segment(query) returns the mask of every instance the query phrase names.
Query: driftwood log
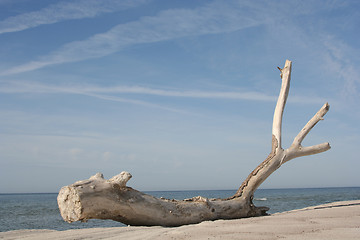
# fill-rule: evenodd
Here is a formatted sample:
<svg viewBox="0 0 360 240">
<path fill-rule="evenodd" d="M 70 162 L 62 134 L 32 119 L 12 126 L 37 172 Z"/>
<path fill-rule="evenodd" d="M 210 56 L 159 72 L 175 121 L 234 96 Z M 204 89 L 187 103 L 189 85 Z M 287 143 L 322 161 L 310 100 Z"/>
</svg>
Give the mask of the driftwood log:
<svg viewBox="0 0 360 240">
<path fill-rule="evenodd" d="M 106 181 L 100 172 L 86 180 L 76 182 L 71 185 L 62 187 L 57 198 L 61 215 L 66 222 L 85 221 L 89 219 L 110 219 L 130 225 L 136 225 L 151 226 L 155 225 L 166 226 L 177 226 L 197 223 L 208 220 L 227 219 L 234 219 L 266 215 L 267 207 L 256 207 L 252 202 L 255 190 L 259 187 L 261 183 L 283 164 L 292 159 L 298 157 L 320 153 L 330 149 L 329 142 L 304 148 L 301 143 L 310 130 L 320 121 L 330 108 L 326 102 L 303 128 L 295 138 L 291 146 L 287 149 L 283 149 L 281 143 L 281 130 L 283 113 L 288 95 L 290 83 L 292 62 L 287 59 L 284 68 L 280 68 L 282 81 L 281 89 L 274 112 L 272 131 L 272 148 L 269 155 L 246 179 L 234 195 L 226 199 L 209 199 L 201 196 L 183 200 L 172 200 L 152 197 L 125 185 L 131 177 L 131 173 L 123 172 Z"/>
</svg>

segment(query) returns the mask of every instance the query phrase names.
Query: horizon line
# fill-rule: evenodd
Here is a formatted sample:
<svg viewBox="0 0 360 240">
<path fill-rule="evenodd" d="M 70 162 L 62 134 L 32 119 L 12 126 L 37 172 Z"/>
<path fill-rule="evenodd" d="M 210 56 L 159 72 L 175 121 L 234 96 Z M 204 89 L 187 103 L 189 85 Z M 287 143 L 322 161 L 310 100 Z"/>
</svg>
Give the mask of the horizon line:
<svg viewBox="0 0 360 240">
<path fill-rule="evenodd" d="M 281 190 L 300 189 L 320 189 L 339 188 L 360 188 L 360 186 L 336 186 L 334 187 L 289 187 L 269 188 L 258 188 L 258 190 Z M 238 189 L 204 189 L 202 190 L 198 189 L 196 190 L 141 190 L 141 191 L 146 193 L 153 192 L 193 192 L 212 191 L 235 191 Z M 0 191 L 0 195 L 26 195 L 45 194 L 58 194 L 58 192 L 27 192 L 1 193 Z"/>
</svg>

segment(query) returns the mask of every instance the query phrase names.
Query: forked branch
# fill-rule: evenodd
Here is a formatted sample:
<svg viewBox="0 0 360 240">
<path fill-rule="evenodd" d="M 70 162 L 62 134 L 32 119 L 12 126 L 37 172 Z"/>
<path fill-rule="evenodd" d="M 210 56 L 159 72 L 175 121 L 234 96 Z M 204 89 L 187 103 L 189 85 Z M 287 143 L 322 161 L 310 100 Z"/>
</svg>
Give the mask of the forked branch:
<svg viewBox="0 0 360 240">
<path fill-rule="evenodd" d="M 124 172 L 108 180 L 104 179 L 102 174 L 97 174 L 87 180 L 79 181 L 71 185 L 63 187 L 59 192 L 58 201 L 60 212 L 64 220 L 69 222 L 78 221 L 85 221 L 92 218 L 103 219 L 111 219 L 131 225 L 147 225 L 176 226 L 209 220 L 224 219 L 232 219 L 265 215 L 268 208 L 264 207 L 256 207 L 252 202 L 254 193 L 261 183 L 283 164 L 293 158 L 319 153 L 330 149 L 329 143 L 324 143 L 308 147 L 302 147 L 301 143 L 310 130 L 320 121 L 329 109 L 327 102 L 305 126 L 295 138 L 293 143 L 288 149 L 284 150 L 281 144 L 281 131 L 283 114 L 289 91 L 291 75 L 291 61 L 286 60 L 284 68 L 280 69 L 282 81 L 279 97 L 274 112 L 272 134 L 272 148 L 268 157 L 256 168 L 250 174 L 242 184 L 234 196 L 227 199 L 211 199 L 200 197 L 182 200 L 171 200 L 153 197 L 126 186 L 127 181 L 131 178 L 131 174 Z"/>
<path fill-rule="evenodd" d="M 310 131 L 323 117 L 329 109 L 329 105 L 327 102 L 305 126 L 295 138 L 293 144 L 288 149 L 284 150 L 281 143 L 282 131 L 282 119 L 285 106 L 288 96 L 290 84 L 292 63 L 290 60 L 286 60 L 284 68 L 282 69 L 278 67 L 281 72 L 282 84 L 276 106 L 274 111 L 272 133 L 272 149 L 269 155 L 246 179 L 232 198 L 240 197 L 244 197 L 251 200 L 255 191 L 265 179 L 269 176 L 284 163 L 292 159 L 297 157 L 319 153 L 330 149 L 329 143 L 323 143 L 318 145 L 307 147 L 302 147 L 301 144 L 305 137 Z"/>
<path fill-rule="evenodd" d="M 292 144 L 285 152 L 286 158 L 284 159 L 284 163 L 294 158 L 309 155 L 320 153 L 328 150 L 331 148 L 329 143 L 327 142 L 307 147 L 303 147 L 301 144 L 304 139 L 306 136 L 310 131 L 320 120 L 324 120 L 323 118 L 324 116 L 328 111 L 330 107 L 328 103 L 325 103 L 320 109 L 309 121 L 299 133 L 295 138 Z"/>
</svg>

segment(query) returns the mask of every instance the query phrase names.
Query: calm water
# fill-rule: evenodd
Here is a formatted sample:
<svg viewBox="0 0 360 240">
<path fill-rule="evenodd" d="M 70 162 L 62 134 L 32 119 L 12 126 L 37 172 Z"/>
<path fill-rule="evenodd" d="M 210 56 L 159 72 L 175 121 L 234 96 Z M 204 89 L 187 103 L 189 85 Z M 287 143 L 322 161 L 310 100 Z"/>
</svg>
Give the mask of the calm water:
<svg viewBox="0 0 360 240">
<path fill-rule="evenodd" d="M 62 230 L 99 227 L 114 227 L 125 226 L 121 223 L 109 220 L 90 220 L 86 223 L 76 222 L 70 224 L 63 221 L 60 215 L 57 204 L 57 193 L 50 193 L 46 194 L 0 194 L 0 232 L 12 230 L 25 229 L 49 229 Z M 256 191 L 254 204 L 257 206 L 265 206 L 270 207 L 269 213 L 281 212 L 316 205 L 337 201 L 352 200 L 356 200 L 360 199 L 360 187 L 353 187 L 351 188 L 319 188 L 297 189 L 260 189 Z M 201 196 L 211 198 L 225 198 L 234 194 L 235 190 L 213 190 L 209 191 L 172 191 L 146 192 L 157 197 L 163 197 L 171 199 L 179 199 L 190 198 L 196 196 Z"/>
</svg>

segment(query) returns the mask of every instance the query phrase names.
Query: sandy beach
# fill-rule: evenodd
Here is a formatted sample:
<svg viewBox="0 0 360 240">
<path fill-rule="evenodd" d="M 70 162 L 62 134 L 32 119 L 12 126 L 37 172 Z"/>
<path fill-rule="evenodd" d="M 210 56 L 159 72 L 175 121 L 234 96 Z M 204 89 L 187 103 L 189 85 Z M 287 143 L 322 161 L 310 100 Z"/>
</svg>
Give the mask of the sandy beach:
<svg viewBox="0 0 360 240">
<path fill-rule="evenodd" d="M 164 239 L 272 239 L 360 239 L 360 200 L 350 201 L 337 202 L 295 210 L 287 212 L 274 214 L 269 216 L 231 220 L 221 220 L 204 222 L 199 224 L 183 226 L 174 228 L 152 227 L 138 227 L 98 228 L 62 231 L 46 230 L 21 230 L 5 232 L 0 232 L 0 239 L 73 239 Z"/>
</svg>

